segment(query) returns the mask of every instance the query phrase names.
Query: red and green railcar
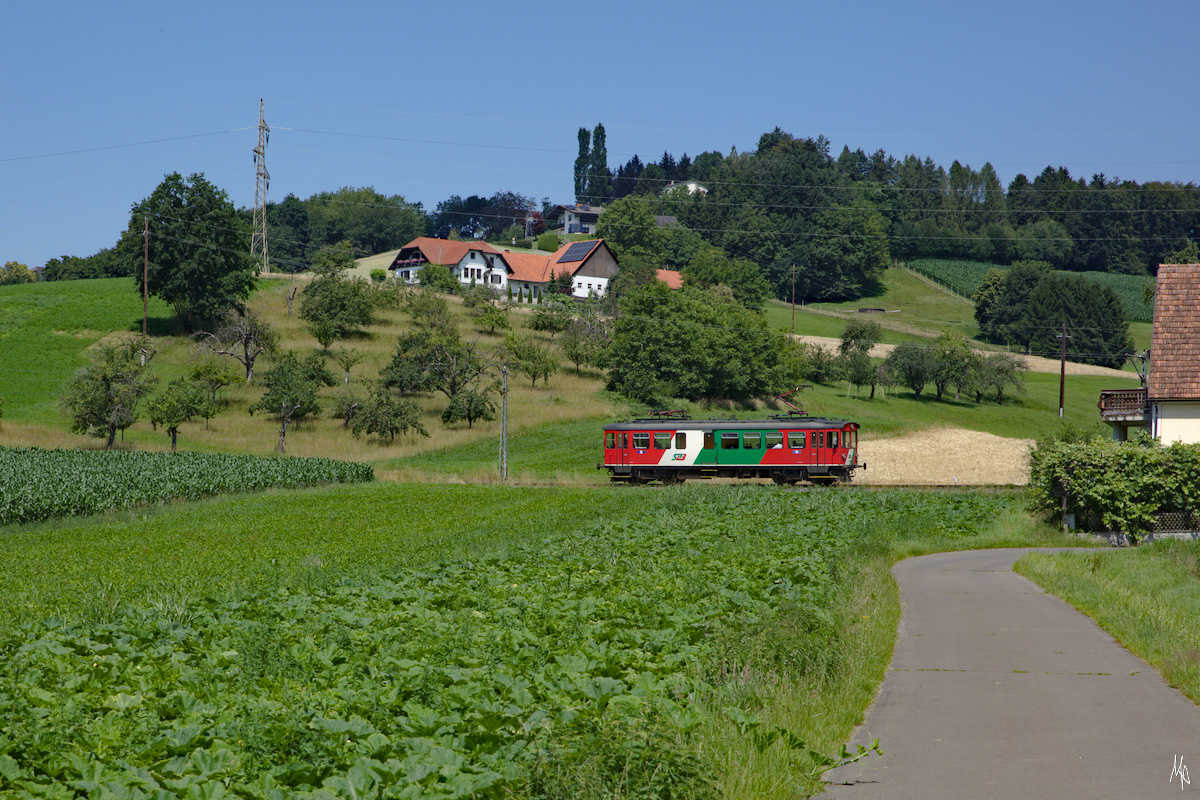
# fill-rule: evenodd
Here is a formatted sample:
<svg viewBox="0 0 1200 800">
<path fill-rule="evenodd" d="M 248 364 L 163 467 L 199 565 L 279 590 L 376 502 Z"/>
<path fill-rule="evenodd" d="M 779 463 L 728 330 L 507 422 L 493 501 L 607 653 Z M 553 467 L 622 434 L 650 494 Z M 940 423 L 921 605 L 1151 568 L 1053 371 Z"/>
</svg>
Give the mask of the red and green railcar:
<svg viewBox="0 0 1200 800">
<path fill-rule="evenodd" d="M 804 416 L 775 417 L 761 420 L 695 420 L 674 412 L 653 418 L 611 424 L 604 427 L 604 459 L 596 468 L 608 470 L 613 481 L 644 483 L 654 481 L 673 483 L 688 479 L 721 478 L 771 478 L 777 484 L 850 482 L 856 469 L 867 467 L 857 461 L 857 422 Z"/>
</svg>

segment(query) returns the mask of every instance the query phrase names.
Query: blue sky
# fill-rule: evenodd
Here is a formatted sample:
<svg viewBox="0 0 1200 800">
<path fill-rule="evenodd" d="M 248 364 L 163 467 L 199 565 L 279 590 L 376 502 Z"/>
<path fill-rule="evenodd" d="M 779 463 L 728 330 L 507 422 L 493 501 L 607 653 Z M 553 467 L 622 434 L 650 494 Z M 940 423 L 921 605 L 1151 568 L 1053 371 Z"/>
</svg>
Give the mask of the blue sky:
<svg viewBox="0 0 1200 800">
<path fill-rule="evenodd" d="M 628 2 L 536 4 L 480 2 L 400 3 L 223 2 L 50 2 L 7 7 L 0 35 L 5 67 L 0 94 L 0 260 L 39 266 L 57 255 L 89 255 L 116 242 L 134 206 L 170 172 L 202 172 L 241 206 L 253 206 L 259 98 L 272 131 L 267 157 L 271 199 L 362 185 L 432 207 L 447 197 L 510 190 L 558 202 L 572 202 L 576 130 L 603 122 L 612 169 L 631 157 L 753 149 L 760 134 L 777 126 L 797 136 L 826 135 L 835 155 L 845 146 L 979 166 L 990 160 L 1005 184 L 1020 171 L 1032 177 L 1047 165 L 1066 166 L 1073 175 L 1196 182 L 1200 157 L 1199 49 L 1200 5 L 1195 0 L 1054 2 Z"/>
</svg>

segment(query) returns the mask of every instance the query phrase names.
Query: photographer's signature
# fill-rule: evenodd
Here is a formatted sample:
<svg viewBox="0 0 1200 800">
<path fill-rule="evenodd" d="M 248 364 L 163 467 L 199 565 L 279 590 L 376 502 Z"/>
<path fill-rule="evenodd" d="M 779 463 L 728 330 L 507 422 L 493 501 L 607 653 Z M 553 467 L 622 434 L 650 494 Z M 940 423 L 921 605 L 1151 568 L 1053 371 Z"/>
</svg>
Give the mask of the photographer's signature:
<svg viewBox="0 0 1200 800">
<path fill-rule="evenodd" d="M 1178 778 L 1181 784 L 1181 790 L 1183 790 L 1185 785 L 1190 785 L 1190 780 L 1187 768 L 1184 764 L 1182 757 L 1175 756 L 1173 764 L 1173 769 L 1170 778 L 1171 782 Z"/>
</svg>

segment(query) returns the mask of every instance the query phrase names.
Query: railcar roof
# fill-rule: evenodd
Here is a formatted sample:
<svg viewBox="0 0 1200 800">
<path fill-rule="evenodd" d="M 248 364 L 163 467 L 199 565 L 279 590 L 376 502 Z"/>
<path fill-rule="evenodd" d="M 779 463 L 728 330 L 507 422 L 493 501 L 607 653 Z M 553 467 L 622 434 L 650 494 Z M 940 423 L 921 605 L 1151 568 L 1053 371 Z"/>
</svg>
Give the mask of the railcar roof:
<svg viewBox="0 0 1200 800">
<path fill-rule="evenodd" d="M 816 417 L 798 417 L 790 419 L 728 420 L 712 419 L 684 419 L 622 422 L 604 425 L 604 431 L 659 431 L 724 429 L 729 430 L 771 430 L 776 429 L 789 430 L 826 429 L 832 428 L 841 429 L 848 425 L 860 427 L 856 424 L 847 420 Z"/>
</svg>

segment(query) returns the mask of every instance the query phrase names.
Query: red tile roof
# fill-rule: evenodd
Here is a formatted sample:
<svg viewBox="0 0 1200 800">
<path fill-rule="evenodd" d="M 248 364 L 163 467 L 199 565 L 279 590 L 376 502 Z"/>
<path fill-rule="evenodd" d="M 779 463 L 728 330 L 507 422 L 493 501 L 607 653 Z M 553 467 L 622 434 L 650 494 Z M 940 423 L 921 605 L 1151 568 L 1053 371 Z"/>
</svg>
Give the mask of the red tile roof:
<svg viewBox="0 0 1200 800">
<path fill-rule="evenodd" d="M 401 260 L 402 256 L 412 258 L 412 250 L 419 250 L 424 259 L 432 264 L 456 265 L 468 251 L 472 249 L 490 253 L 499 253 L 496 248 L 485 242 L 474 242 L 445 240 L 429 237 L 418 237 L 401 248 L 400 252 L 397 256 L 397 260 Z"/>
<path fill-rule="evenodd" d="M 505 250 L 500 254 L 511 270 L 509 280 L 521 281 L 535 283 L 543 283 L 548 281 L 548 255 L 542 254 Z"/>
<path fill-rule="evenodd" d="M 667 284 L 670 289 L 680 289 L 683 285 L 683 281 L 681 272 L 663 269 L 657 269 L 656 274 L 657 280 Z"/>
<path fill-rule="evenodd" d="M 1183 265 L 1160 265 L 1157 277 L 1149 374 L 1147 383 L 1148 399 L 1166 399 L 1193 400 L 1200 399 L 1200 264 Z"/>
</svg>

